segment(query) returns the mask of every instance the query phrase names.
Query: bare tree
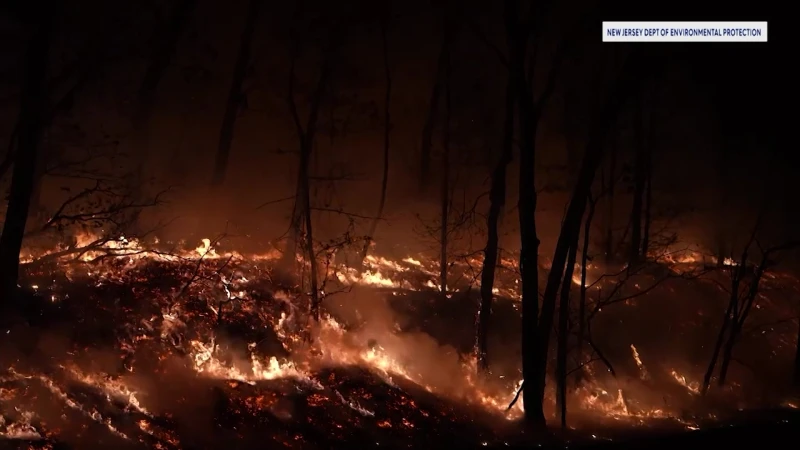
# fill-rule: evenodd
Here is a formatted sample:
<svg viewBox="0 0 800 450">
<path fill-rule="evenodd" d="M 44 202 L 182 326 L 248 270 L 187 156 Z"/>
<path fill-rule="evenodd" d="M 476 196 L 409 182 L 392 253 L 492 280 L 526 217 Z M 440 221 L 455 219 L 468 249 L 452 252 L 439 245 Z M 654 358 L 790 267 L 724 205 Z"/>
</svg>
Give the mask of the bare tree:
<svg viewBox="0 0 800 450">
<path fill-rule="evenodd" d="M 542 428 L 546 422 L 542 408 L 543 390 L 530 388 L 544 383 L 544 375 L 539 364 L 541 346 L 536 332 L 539 313 L 538 249 L 539 245 L 535 219 L 537 196 L 535 185 L 535 169 L 536 137 L 542 112 L 554 89 L 556 74 L 564 48 L 558 50 L 538 99 L 531 87 L 532 75 L 536 62 L 534 57 L 530 73 L 526 75 L 526 59 L 529 39 L 541 31 L 541 16 L 546 8 L 539 5 L 530 5 L 525 20 L 520 22 L 520 2 L 513 0 L 505 0 L 504 18 L 509 46 L 509 66 L 511 79 L 519 99 L 518 110 L 520 141 L 519 201 L 518 205 L 521 243 L 520 264 L 522 283 L 522 374 L 529 388 L 523 391 L 526 422 L 533 427 Z M 534 55 L 538 41 L 533 39 Z"/>
<path fill-rule="evenodd" d="M 578 245 L 573 245 L 570 250 L 562 283 L 559 306 L 558 318 L 556 375 L 557 387 L 556 403 L 562 429 L 566 429 L 567 423 L 566 418 L 567 408 L 566 404 L 567 388 L 567 379 L 568 371 L 567 362 L 569 338 L 570 312 L 570 295 Z"/>
<path fill-rule="evenodd" d="M 633 115 L 634 127 L 634 146 L 635 150 L 633 174 L 633 199 L 630 217 L 631 229 L 631 240 L 629 249 L 628 260 L 629 266 L 635 266 L 640 262 L 642 254 L 642 221 L 644 194 L 646 182 L 645 163 L 646 154 L 645 145 L 645 140 L 643 128 L 643 102 L 642 95 L 640 92 L 635 101 L 635 110 Z"/>
<path fill-rule="evenodd" d="M 34 186 L 37 158 L 42 136 L 44 114 L 48 96 L 46 87 L 51 43 L 56 9 L 60 2 L 48 1 L 42 7 L 25 57 L 25 75 L 23 84 L 19 118 L 19 127 L 18 150 L 12 175 L 8 206 L 0 242 L 0 295 L 9 300 L 15 296 L 19 272 L 19 256 L 26 227 L 31 197 Z"/>
<path fill-rule="evenodd" d="M 239 50 L 229 91 L 224 115 L 220 130 L 217 150 L 212 181 L 212 185 L 218 186 L 223 183 L 228 166 L 230 151 L 234 136 L 234 129 L 237 117 L 241 109 L 243 98 L 242 85 L 250 64 L 252 40 L 260 10 L 263 0 L 250 0 L 245 23 L 240 40 Z"/>
<path fill-rule="evenodd" d="M 445 28 L 446 40 L 445 71 L 443 80 L 445 92 L 444 106 L 445 106 L 442 135 L 443 142 L 442 171 L 440 190 L 440 220 L 441 224 L 440 239 L 440 287 L 442 298 L 446 296 L 447 291 L 448 259 L 448 237 L 449 231 L 448 222 L 448 216 L 450 208 L 450 141 L 451 87 L 451 66 L 452 23 L 446 18 Z"/>
<path fill-rule="evenodd" d="M 133 114 L 132 125 L 132 139 L 130 143 L 135 152 L 144 155 L 139 165 L 138 174 L 140 180 L 144 180 L 143 173 L 145 159 L 149 153 L 149 144 L 150 137 L 148 128 L 155 104 L 157 91 L 163 77 L 172 62 L 177 45 L 190 18 L 197 5 L 197 0 L 180 0 L 169 16 L 158 26 L 153 38 L 150 60 L 139 88 Z"/>
<path fill-rule="evenodd" d="M 582 164 L 560 232 L 543 296 L 541 316 L 538 322 L 534 369 L 537 376 L 536 385 L 527 387 L 538 391 L 531 396 L 540 400 L 544 397 L 545 376 L 548 358 L 550 339 L 559 290 L 563 276 L 572 276 L 564 271 L 572 246 L 576 247 L 589 192 L 597 169 L 605 152 L 605 140 L 621 109 L 642 78 L 643 65 L 635 52 L 626 62 L 593 122 L 590 130 Z"/>
<path fill-rule="evenodd" d="M 783 244 L 767 248 L 763 248 L 758 240 L 757 235 L 761 220 L 760 215 L 736 265 L 730 268 L 730 288 L 726 290 L 729 296 L 728 305 L 717 338 L 708 367 L 704 376 L 701 390 L 703 394 L 707 393 L 718 360 L 720 364 L 718 380 L 720 386 L 725 384 L 728 371 L 735 346 L 741 335 L 742 330 L 752 308 L 756 303 L 759 292 L 759 287 L 764 275 L 775 263 L 772 258 L 775 253 L 792 249 L 800 246 L 800 242 L 790 241 Z M 754 245 L 761 256 L 760 260 L 753 266 L 750 262 L 750 255 Z"/>
<path fill-rule="evenodd" d="M 384 119 L 383 142 L 383 172 L 379 204 L 376 217 L 372 220 L 362 253 L 362 263 L 368 252 L 369 247 L 374 238 L 378 223 L 383 214 L 385 205 L 388 185 L 390 149 L 391 119 L 390 113 L 392 85 L 391 71 L 389 62 L 388 41 L 387 35 L 389 26 L 390 6 L 387 4 L 380 19 L 380 28 L 384 68 L 385 89 L 384 94 Z"/>
<path fill-rule="evenodd" d="M 653 215 L 653 193 L 652 189 L 653 177 L 653 157 L 655 142 L 654 119 L 655 111 L 651 105 L 651 110 L 647 115 L 647 126 L 645 140 L 644 157 L 643 168 L 645 181 L 644 194 L 643 228 L 642 232 L 641 251 L 641 256 L 646 259 L 647 257 L 651 243 L 651 234 Z"/>
<path fill-rule="evenodd" d="M 433 134 L 438 116 L 438 110 L 440 101 L 445 62 L 447 55 L 447 42 L 448 36 L 445 36 L 439 54 L 434 82 L 431 93 L 427 115 L 422 132 L 420 156 L 420 177 L 419 184 L 421 193 L 426 190 L 429 182 L 432 153 Z"/>
<path fill-rule="evenodd" d="M 584 224 L 584 230 L 580 268 L 581 268 L 578 318 L 577 355 L 578 359 L 583 358 L 583 343 L 585 340 L 586 316 L 587 296 L 587 280 L 588 264 L 592 259 L 589 255 L 591 228 L 592 222 L 596 209 L 598 199 L 593 197 L 590 192 L 588 202 L 589 207 Z"/>
<path fill-rule="evenodd" d="M 604 253 L 606 263 L 610 263 L 614 257 L 614 241 L 613 236 L 615 196 L 614 197 L 617 173 L 616 172 L 616 149 L 612 148 L 609 155 L 607 184 L 608 194 L 606 201 L 606 216 L 604 222 L 605 233 L 604 240 Z"/>
<path fill-rule="evenodd" d="M 311 105 L 305 125 L 303 124 L 299 114 L 295 97 L 295 71 L 299 44 L 296 40 L 292 50 L 290 68 L 288 94 L 288 104 L 298 137 L 300 150 L 300 162 L 298 170 L 298 182 L 292 215 L 289 242 L 284 255 L 290 261 L 294 259 L 298 242 L 302 241 L 301 246 L 307 262 L 310 268 L 309 278 L 310 312 L 313 319 L 318 321 L 320 301 L 318 286 L 317 264 L 313 237 L 310 180 L 310 164 L 321 104 L 326 91 L 330 75 L 332 54 L 335 47 L 335 39 L 331 39 L 323 53 L 319 76 L 310 100 Z"/>
<path fill-rule="evenodd" d="M 489 211 L 487 217 L 487 240 L 484 252 L 483 268 L 481 274 L 481 301 L 478 316 L 476 349 L 478 357 L 478 369 L 482 371 L 488 370 L 488 337 L 490 325 L 494 283 L 499 249 L 498 226 L 499 219 L 505 205 L 506 195 L 506 183 L 507 167 L 512 159 L 514 127 L 514 110 L 516 106 L 516 94 L 510 75 L 506 89 L 504 130 L 503 131 L 502 154 L 492 173 L 489 198 L 490 202 Z"/>
</svg>

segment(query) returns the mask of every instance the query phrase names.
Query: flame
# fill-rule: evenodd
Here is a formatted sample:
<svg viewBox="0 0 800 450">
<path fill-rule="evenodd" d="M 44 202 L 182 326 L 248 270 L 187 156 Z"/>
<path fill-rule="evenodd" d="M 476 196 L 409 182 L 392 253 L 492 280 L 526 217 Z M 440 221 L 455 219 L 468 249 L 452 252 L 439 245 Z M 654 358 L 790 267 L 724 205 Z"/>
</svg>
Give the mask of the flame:
<svg viewBox="0 0 800 450">
<path fill-rule="evenodd" d="M 691 393 L 696 395 L 700 394 L 700 382 L 687 381 L 687 378 L 683 375 L 679 374 L 676 370 L 672 369 L 670 372 L 670 374 L 675 380 L 679 384 L 687 389 Z"/>
<path fill-rule="evenodd" d="M 641 379 L 647 379 L 649 376 L 645 367 L 641 359 L 638 351 L 636 347 L 632 343 L 630 346 L 634 360 L 641 373 Z"/>
<path fill-rule="evenodd" d="M 328 397 L 364 417 L 375 417 L 376 412 L 330 386 L 330 381 L 318 377 L 322 369 L 359 366 L 389 384 L 401 388 L 411 386 L 473 409 L 513 421 L 523 416 L 524 406 L 521 398 L 508 409 L 523 383 L 518 377 L 479 376 L 475 355 L 455 355 L 449 371 L 421 363 L 401 332 L 387 330 L 375 339 L 369 333 L 350 329 L 331 315 L 323 314 L 319 323 L 308 326 L 299 322 L 305 298 L 299 289 L 273 291 L 274 304 L 286 307 L 279 312 L 267 312 L 255 295 L 262 284 L 271 281 L 271 263 L 281 255 L 275 248 L 260 255 L 221 250 L 216 240 L 205 238 L 196 244 L 160 252 L 155 245 L 128 238 L 103 239 L 100 235 L 78 234 L 72 248 L 88 248 L 85 252 L 72 253 L 76 263 L 58 266 L 68 276 L 91 281 L 98 288 L 108 284 L 147 280 L 149 264 L 159 264 L 176 272 L 185 285 L 151 300 L 160 312 L 141 321 L 120 344 L 122 353 L 133 356 L 141 342 L 158 343 L 168 349 L 159 358 L 168 359 L 179 353 L 197 379 L 228 381 L 256 387 L 262 382 L 289 380 L 313 393 L 308 401 L 323 401 Z M 625 381 L 594 372 L 591 365 L 584 366 L 585 375 L 577 385 L 570 383 L 569 409 L 599 418 L 641 425 L 651 419 L 671 419 L 689 428 L 698 427 L 696 420 L 684 418 L 679 406 L 660 399 L 646 399 L 643 384 L 671 378 L 692 395 L 699 394 L 699 383 L 650 359 L 646 368 L 638 347 L 629 345 L 638 373 Z M 437 263 L 417 254 L 395 259 L 369 254 L 358 268 L 332 263 L 323 270 L 322 297 L 338 288 L 360 286 L 419 291 L 440 289 Z M 156 417 L 141 390 L 127 380 L 85 370 L 71 363 L 60 366 L 70 379 L 103 393 L 109 403 L 116 402 L 143 418 L 134 422 L 140 432 L 171 442 L 176 438 L 161 431 L 148 419 Z M 264 356 L 257 351 L 258 342 L 249 342 L 247 354 L 239 355 L 219 343 L 225 340 L 211 325 L 228 316 L 248 318 L 253 327 L 271 327 L 288 356 Z M 38 381 L 65 404 L 122 439 L 132 440 L 135 433 L 118 427 L 102 409 L 76 401 L 60 383 L 47 375 L 14 373 L 15 377 Z M 12 422 L 0 415 L 0 433 L 10 439 L 32 439 L 43 434 L 32 425 L 35 414 L 23 412 Z M 492 292 L 511 300 L 520 300 L 517 261 L 500 257 L 502 267 L 513 269 L 500 274 Z M 677 265 L 704 261 L 701 253 L 689 251 L 658 256 Z M 376 417 L 376 426 L 388 428 L 415 428 L 410 421 Z M 31 261 L 69 249 L 64 246 L 37 253 L 26 249 L 25 256 Z M 39 280 L 30 286 L 56 300 L 58 294 Z M 252 409 L 265 408 L 278 400 L 249 398 Z M 452 265 L 464 271 L 481 260 L 473 258 Z M 594 266 L 587 266 L 587 285 L 599 277 Z M 572 275 L 572 282 L 580 286 L 580 275 Z M 548 392 L 547 407 L 552 409 L 552 395 Z"/>
</svg>

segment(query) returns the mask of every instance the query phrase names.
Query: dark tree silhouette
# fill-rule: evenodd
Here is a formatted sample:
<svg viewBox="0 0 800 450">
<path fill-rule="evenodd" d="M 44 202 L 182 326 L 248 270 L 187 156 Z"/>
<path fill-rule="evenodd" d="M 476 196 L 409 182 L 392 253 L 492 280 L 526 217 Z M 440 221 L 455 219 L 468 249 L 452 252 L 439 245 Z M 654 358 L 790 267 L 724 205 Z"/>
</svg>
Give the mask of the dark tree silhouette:
<svg viewBox="0 0 800 450">
<path fill-rule="evenodd" d="M 442 298 L 446 298 L 448 278 L 448 248 L 450 200 L 450 147 L 451 133 L 450 126 L 451 104 L 451 48 L 453 36 L 453 24 L 450 18 L 445 18 L 445 50 L 443 83 L 445 91 L 444 100 L 444 115 L 442 135 L 442 175 L 440 189 L 440 287 Z"/>
<path fill-rule="evenodd" d="M 542 407 L 543 391 L 531 388 L 544 383 L 543 367 L 539 364 L 541 348 L 536 330 L 539 313 L 538 251 L 539 245 L 535 217 L 537 194 L 535 186 L 535 173 L 536 137 L 543 110 L 554 90 L 556 70 L 563 55 L 563 47 L 558 49 L 538 99 L 534 97 L 535 93 L 531 86 L 534 78 L 532 73 L 525 74 L 529 40 L 540 31 L 543 13 L 549 5 L 529 5 L 523 20 L 518 19 L 522 15 L 520 1 L 506 0 L 504 10 L 504 19 L 509 46 L 509 67 L 512 83 L 518 96 L 518 118 L 520 142 L 519 191 L 518 203 L 521 247 L 520 252 L 520 266 L 522 286 L 522 370 L 527 389 L 523 389 L 523 401 L 525 405 L 525 421 L 530 426 L 541 429 L 546 423 Z M 534 48 L 539 43 L 534 40 Z M 536 65 L 534 60 L 531 69 Z"/>
<path fill-rule="evenodd" d="M 197 5 L 197 0 L 180 0 L 167 19 L 158 26 L 153 38 L 150 60 L 138 91 L 132 122 L 132 133 L 133 137 L 131 143 L 136 153 L 142 154 L 146 158 L 149 151 L 149 135 L 148 128 L 155 104 L 157 91 L 162 80 L 173 59 L 177 45 L 190 18 Z M 142 159 L 138 168 L 139 178 L 143 179 L 142 169 L 146 159 Z"/>
<path fill-rule="evenodd" d="M 728 305 L 712 353 L 702 384 L 701 393 L 705 395 L 709 389 L 716 365 L 719 361 L 720 367 L 717 381 L 721 387 L 725 384 L 734 348 L 740 337 L 745 323 L 758 297 L 761 282 L 766 272 L 775 264 L 771 257 L 776 253 L 799 247 L 800 242 L 790 241 L 780 245 L 764 249 L 758 241 L 757 236 L 761 220 L 760 214 L 736 265 L 730 268 L 730 284 Z M 754 266 L 749 263 L 751 254 L 755 245 L 761 255 L 760 260 Z"/>
<path fill-rule="evenodd" d="M 567 408 L 566 404 L 567 390 L 567 379 L 568 371 L 567 362 L 569 338 L 570 310 L 570 296 L 572 281 L 577 255 L 577 245 L 572 245 L 569 254 L 566 268 L 562 282 L 559 305 L 558 318 L 556 372 L 557 392 L 556 400 L 557 409 L 559 416 L 561 428 L 566 429 L 567 423 L 566 418 Z"/>
<path fill-rule="evenodd" d="M 390 113 L 392 86 L 392 80 L 389 60 L 388 43 L 388 32 L 390 12 L 388 4 L 382 14 L 380 21 L 380 29 L 382 49 L 383 54 L 385 87 L 384 96 L 384 119 L 383 142 L 383 171 L 381 185 L 380 199 L 376 217 L 372 220 L 364 247 L 362 253 L 362 263 L 368 252 L 369 247 L 374 238 L 378 223 L 383 215 L 386 199 L 388 185 L 390 149 L 391 119 Z"/>
<path fill-rule="evenodd" d="M 604 222 L 604 253 L 606 263 L 612 262 L 614 256 L 614 235 L 613 231 L 615 208 L 615 190 L 617 174 L 616 167 L 616 149 L 612 148 L 609 153 L 608 172 L 608 176 L 604 183 L 605 187 L 608 191 L 608 195 L 606 201 L 606 216 Z"/>
<path fill-rule="evenodd" d="M 230 151 L 234 137 L 234 127 L 243 102 L 242 86 L 250 63 L 252 42 L 259 13 L 263 0 L 250 0 L 245 23 L 240 40 L 239 49 L 230 86 L 224 114 L 220 129 L 217 151 L 212 180 L 212 185 L 218 186 L 223 183 L 229 162 Z"/>
<path fill-rule="evenodd" d="M 579 233 L 589 194 L 596 171 L 604 155 L 606 138 L 620 111 L 641 80 L 645 65 L 638 53 L 634 52 L 626 61 L 608 94 L 603 106 L 598 112 L 591 126 L 582 164 L 560 232 L 542 300 L 541 316 L 538 323 L 535 354 L 537 358 L 533 370 L 538 377 L 534 386 L 529 386 L 526 390 L 536 389 L 535 397 L 541 400 L 544 396 L 545 379 L 552 327 L 562 277 L 572 275 L 564 273 L 571 248 L 577 245 Z"/>
<path fill-rule="evenodd" d="M 332 35 L 323 53 L 317 82 L 310 99 L 310 108 L 304 125 L 300 116 L 295 97 L 296 68 L 299 46 L 296 36 L 292 47 L 287 100 L 299 143 L 300 163 L 298 169 L 298 179 L 289 233 L 289 240 L 284 255 L 283 264 L 285 268 L 290 268 L 293 261 L 296 256 L 298 243 L 300 243 L 305 258 L 310 267 L 309 279 L 310 311 L 312 318 L 318 321 L 320 301 L 318 286 L 318 271 L 313 237 L 310 180 L 310 165 L 315 136 L 317 131 L 320 108 L 328 86 L 331 73 L 333 55 L 338 40 Z"/>
<path fill-rule="evenodd" d="M 498 221 L 505 205 L 507 168 L 512 159 L 514 130 L 514 112 L 516 105 L 516 94 L 510 75 L 506 86 L 505 117 L 501 156 L 492 172 L 489 198 L 490 204 L 487 220 L 487 242 L 484 251 L 484 258 L 481 276 L 481 301 L 478 315 L 477 334 L 477 349 L 478 369 L 485 372 L 488 368 L 488 337 L 490 325 L 494 283 L 499 248 L 498 227 Z"/>
<path fill-rule="evenodd" d="M 18 150 L 13 167 L 8 206 L 0 242 L 0 294 L 6 302 L 15 296 L 19 272 L 19 256 L 26 227 L 35 178 L 37 156 L 41 142 L 45 112 L 48 96 L 46 84 L 55 9 L 60 2 L 48 1 L 43 4 L 36 28 L 30 41 L 25 60 L 25 75 L 23 83 L 19 117 L 18 140 Z"/>
<path fill-rule="evenodd" d="M 447 42 L 448 36 L 445 36 L 442 45 L 437 62 L 437 67 L 428 108 L 426 119 L 422 131 L 420 155 L 420 178 L 419 180 L 420 192 L 424 192 L 427 188 L 429 183 L 432 153 L 433 135 L 436 125 L 441 94 L 442 84 L 442 80 L 445 69 L 445 60 L 447 56 Z"/>
<path fill-rule="evenodd" d="M 631 240 L 629 250 L 628 261 L 629 267 L 635 266 L 640 262 L 642 255 L 642 227 L 643 205 L 646 181 L 646 159 L 645 140 L 643 126 L 643 101 L 641 93 L 637 97 L 635 103 L 635 111 L 633 116 L 634 126 L 634 146 L 635 152 L 633 174 L 633 196 L 632 207 L 630 216 L 631 230 Z"/>
</svg>

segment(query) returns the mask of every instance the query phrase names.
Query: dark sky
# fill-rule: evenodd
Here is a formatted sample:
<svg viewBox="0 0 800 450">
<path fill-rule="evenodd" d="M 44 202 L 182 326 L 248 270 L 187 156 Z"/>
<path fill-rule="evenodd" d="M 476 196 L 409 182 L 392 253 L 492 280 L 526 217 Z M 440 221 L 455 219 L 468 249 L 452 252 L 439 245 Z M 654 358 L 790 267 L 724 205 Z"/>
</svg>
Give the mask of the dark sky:
<svg viewBox="0 0 800 450">
<path fill-rule="evenodd" d="M 712 169 L 716 151 L 733 155 L 725 160 L 741 178 L 741 189 L 747 192 L 760 176 L 748 173 L 754 152 L 772 151 L 778 157 L 784 191 L 791 190 L 790 168 L 795 167 L 794 153 L 779 137 L 788 121 L 787 55 L 780 46 L 782 32 L 769 2 L 615 2 L 608 4 L 581 0 L 557 4 L 545 23 L 540 68 L 548 70 L 551 51 L 568 30 L 579 36 L 579 50 L 568 57 L 551 107 L 544 119 L 540 171 L 564 162 L 564 114 L 574 114 L 585 127 L 584 110 L 604 92 L 597 73 L 611 73 L 630 45 L 599 43 L 602 20 L 770 20 L 770 44 L 638 44 L 664 62 L 654 80 L 662 102 L 652 107 L 665 119 L 660 128 L 663 188 L 688 191 L 690 195 L 708 189 L 708 182 L 700 181 Z M 265 0 L 253 43 L 253 58 L 247 81 L 247 105 L 238 118 L 225 194 L 213 193 L 216 204 L 212 209 L 204 206 L 222 113 L 248 1 L 200 1 L 176 49 L 175 57 L 159 88 L 152 130 L 151 166 L 159 176 L 180 180 L 189 214 L 197 222 L 220 222 L 245 214 L 257 221 L 274 221 L 284 228 L 285 210 L 253 211 L 257 204 L 292 194 L 297 160 L 284 152 L 297 146 L 285 100 L 292 18 L 299 3 Z M 353 181 L 336 184 L 335 193 L 320 195 L 364 214 L 374 209 L 381 165 L 382 59 L 376 23 L 372 17 L 376 2 L 304 2 L 305 25 L 297 27 L 307 39 L 298 70 L 299 94 L 310 91 L 318 67 L 315 54 L 328 38 L 323 20 L 311 17 L 335 13 L 343 19 L 345 36 L 331 94 L 323 112 L 319 140 L 319 170 L 329 172 L 343 166 L 355 173 Z M 117 1 L 84 0 L 64 3 L 52 65 L 55 76 L 90 47 L 108 41 L 109 50 L 75 100 L 75 108 L 53 126 L 79 126 L 90 142 L 108 134 L 124 144 L 129 137 L 131 110 L 145 64 L 152 53 L 155 24 L 177 1 Z M 389 208 L 400 215 L 409 210 L 424 211 L 436 195 L 418 196 L 414 181 L 421 132 L 442 39 L 442 1 L 393 1 L 389 48 L 393 75 L 391 184 Z M 462 26 L 453 54 L 453 134 L 463 138 L 463 153 L 489 156 L 465 158 L 458 182 L 480 193 L 499 145 L 505 72 L 494 53 L 473 30 L 477 26 L 492 44 L 505 51 L 501 1 L 453 2 L 462 10 Z M 0 110 L 4 124 L 0 133 L 7 138 L 16 110 L 15 94 L 21 74 L 19 64 L 29 22 L 44 4 L 36 1 L 4 1 L 0 68 Z M 542 215 L 550 208 L 554 228 L 563 209 L 563 195 L 555 194 L 551 206 L 544 200 Z M 586 103 L 563 107 L 570 89 Z M 329 121 L 348 124 L 347 132 L 329 133 Z M 307 111 L 308 97 L 298 96 L 300 111 Z M 794 204 L 795 195 L 785 192 L 785 202 Z M 617 138 L 626 149 L 624 129 Z M 551 170 L 550 178 L 564 178 Z"/>
</svg>

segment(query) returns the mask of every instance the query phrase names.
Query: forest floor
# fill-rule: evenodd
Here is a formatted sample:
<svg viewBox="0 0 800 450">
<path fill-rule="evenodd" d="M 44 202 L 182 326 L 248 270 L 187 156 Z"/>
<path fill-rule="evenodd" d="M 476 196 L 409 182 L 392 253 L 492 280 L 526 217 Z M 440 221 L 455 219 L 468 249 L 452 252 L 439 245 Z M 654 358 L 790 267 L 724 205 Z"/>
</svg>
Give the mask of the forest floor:
<svg viewBox="0 0 800 450">
<path fill-rule="evenodd" d="M 787 436 L 799 427 L 797 405 L 761 388 L 743 389 L 749 380 L 734 373 L 730 388 L 716 390 L 705 400 L 696 395 L 699 364 L 692 363 L 684 344 L 695 347 L 699 338 L 685 330 L 707 330 L 691 320 L 667 326 L 667 312 L 685 318 L 685 308 L 653 299 L 646 315 L 630 304 L 606 319 L 609 323 L 635 322 L 623 337 L 601 339 L 619 373 L 614 381 L 597 369 L 573 389 L 568 432 L 526 438 L 519 426 L 520 404 L 506 412 L 518 381 L 518 302 L 502 300 L 495 306 L 496 330 L 492 343 L 495 379 L 486 383 L 471 378 L 475 362 L 470 360 L 475 293 L 467 291 L 442 300 L 435 291 L 377 283 L 348 290 L 325 299 L 326 318 L 312 335 L 304 335 L 286 296 L 293 288 L 259 273 L 262 268 L 221 258 L 203 267 L 191 261 L 41 267 L 25 273 L 21 298 L 5 305 L 0 378 L 0 445 L 4 448 L 304 448 L 512 447 L 533 440 L 545 445 L 577 447 L 604 445 L 621 448 L 657 448 L 666 442 L 687 446 L 740 442 L 747 433 Z M 700 288 L 683 281 L 665 287 L 668 298 L 681 298 Z M 758 392 L 756 404 L 742 392 Z M 673 347 L 663 352 L 665 340 Z"/>
</svg>

